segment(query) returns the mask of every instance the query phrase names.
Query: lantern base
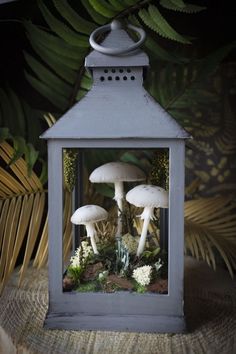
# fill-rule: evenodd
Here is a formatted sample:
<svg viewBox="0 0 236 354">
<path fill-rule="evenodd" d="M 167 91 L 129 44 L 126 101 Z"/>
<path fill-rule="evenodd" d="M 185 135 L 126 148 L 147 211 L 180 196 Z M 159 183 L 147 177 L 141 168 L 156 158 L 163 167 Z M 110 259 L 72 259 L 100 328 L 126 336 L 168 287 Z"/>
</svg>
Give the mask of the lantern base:
<svg viewBox="0 0 236 354">
<path fill-rule="evenodd" d="M 112 331 L 139 332 L 162 333 L 181 333 L 186 332 L 185 316 L 161 316 L 139 315 L 87 315 L 75 313 L 72 314 L 68 313 L 55 313 L 49 312 L 46 317 L 44 324 L 44 327 L 48 329 L 82 330 L 97 330 Z"/>
</svg>

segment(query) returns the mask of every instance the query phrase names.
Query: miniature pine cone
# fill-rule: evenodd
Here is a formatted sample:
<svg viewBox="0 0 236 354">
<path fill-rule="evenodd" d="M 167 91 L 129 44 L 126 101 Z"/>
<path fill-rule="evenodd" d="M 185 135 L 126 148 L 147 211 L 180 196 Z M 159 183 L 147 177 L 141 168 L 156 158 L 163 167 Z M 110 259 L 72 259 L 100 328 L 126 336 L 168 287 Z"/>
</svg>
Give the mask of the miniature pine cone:
<svg viewBox="0 0 236 354">
<path fill-rule="evenodd" d="M 78 152 L 74 149 L 66 149 L 63 151 L 64 169 L 64 180 L 65 186 L 68 190 L 70 192 L 72 191 L 75 185 L 76 177 L 77 164 Z"/>
</svg>

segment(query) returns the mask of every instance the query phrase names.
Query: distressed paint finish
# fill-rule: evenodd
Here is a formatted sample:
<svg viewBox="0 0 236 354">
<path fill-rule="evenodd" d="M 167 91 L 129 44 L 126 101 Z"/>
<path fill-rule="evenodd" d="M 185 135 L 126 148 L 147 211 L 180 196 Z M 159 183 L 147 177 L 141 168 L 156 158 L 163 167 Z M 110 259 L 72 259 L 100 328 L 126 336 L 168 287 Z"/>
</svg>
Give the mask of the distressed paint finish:
<svg viewBox="0 0 236 354">
<path fill-rule="evenodd" d="M 62 262 L 63 258 L 62 251 L 63 221 L 62 182 L 62 147 L 54 140 L 48 142 L 48 199 L 49 221 L 49 255 L 48 259 L 49 273 L 49 308 L 51 302 L 53 302 L 56 297 L 62 290 L 62 278 L 63 266 Z"/>
<path fill-rule="evenodd" d="M 137 315 L 125 316 L 121 315 L 103 316 L 88 316 L 74 313 L 70 316 L 67 314 L 59 314 L 48 316 L 45 326 L 47 328 L 55 329 L 84 330 L 96 330 L 136 332 L 165 333 L 182 333 L 186 331 L 185 322 L 183 317 L 173 316 L 153 316 Z"/>
<path fill-rule="evenodd" d="M 43 137 L 48 139 L 52 138 L 85 139 L 100 139 L 143 138 L 186 138 L 189 136 L 164 109 L 145 91 L 141 85 L 137 86 L 135 81 L 125 81 L 125 84 L 121 79 L 118 84 L 114 80 L 103 83 L 99 83 L 92 88 L 85 97 L 67 112 L 61 119 L 56 122 L 54 126 L 44 133 Z"/>
<path fill-rule="evenodd" d="M 109 56 L 93 51 L 86 59 L 86 66 L 92 73 L 94 82 L 92 88 L 84 98 L 67 112 L 58 122 L 44 133 L 42 137 L 48 140 L 49 186 L 49 308 L 45 323 L 46 328 L 76 329 L 82 330 L 105 330 L 159 332 L 181 332 L 185 330 L 185 324 L 183 312 L 183 265 L 184 231 L 184 142 L 189 136 L 177 123 L 143 88 L 143 68 L 148 65 L 148 58 L 144 52 L 137 50 L 129 55 L 123 56 Z M 62 282 L 63 266 L 62 261 L 63 215 L 62 148 L 78 148 L 80 152 L 84 149 L 146 149 L 169 148 L 170 181 L 169 208 L 169 217 L 168 221 L 169 235 L 168 294 L 164 295 L 148 293 L 140 294 L 122 291 L 111 294 L 105 293 L 63 293 Z M 109 47 L 114 43 L 114 47 L 125 45 L 129 45 L 133 42 L 123 30 L 117 30 L 111 32 L 102 44 Z M 74 208 L 80 202 L 75 198 Z"/>
</svg>

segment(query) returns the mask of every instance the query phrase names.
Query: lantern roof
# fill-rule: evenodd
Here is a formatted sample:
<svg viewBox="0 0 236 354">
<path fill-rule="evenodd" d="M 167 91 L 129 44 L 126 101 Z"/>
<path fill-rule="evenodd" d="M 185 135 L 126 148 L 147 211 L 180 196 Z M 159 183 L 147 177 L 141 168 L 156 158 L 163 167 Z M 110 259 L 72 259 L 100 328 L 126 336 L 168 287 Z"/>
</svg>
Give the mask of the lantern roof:
<svg viewBox="0 0 236 354">
<path fill-rule="evenodd" d="M 90 44 L 96 49 L 89 54 L 85 60 L 85 65 L 92 70 L 94 82 L 93 86 L 89 92 L 77 103 L 69 110 L 50 128 L 40 137 L 46 139 L 113 139 L 142 138 L 146 139 L 159 138 L 173 138 L 183 139 L 191 137 L 148 93 L 142 86 L 143 80 L 143 67 L 148 66 L 148 58 L 146 54 L 136 47 L 145 39 L 142 30 L 130 25 L 131 29 L 140 30 L 140 41 L 135 43 L 121 27 L 115 23 L 115 26 L 110 25 L 103 26 L 99 29 L 108 30 L 107 26 L 110 26 L 111 31 L 101 45 L 93 41 L 93 33 L 90 38 Z"/>
</svg>

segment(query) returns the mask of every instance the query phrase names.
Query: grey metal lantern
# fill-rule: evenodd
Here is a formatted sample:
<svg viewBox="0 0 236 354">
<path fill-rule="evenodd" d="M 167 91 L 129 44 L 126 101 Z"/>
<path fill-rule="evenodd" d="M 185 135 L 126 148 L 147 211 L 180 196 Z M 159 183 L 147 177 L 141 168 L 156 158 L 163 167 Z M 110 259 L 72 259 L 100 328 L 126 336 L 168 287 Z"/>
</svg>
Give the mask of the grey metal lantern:
<svg viewBox="0 0 236 354">
<path fill-rule="evenodd" d="M 44 133 L 42 137 L 48 140 L 48 167 L 49 175 L 48 182 L 49 204 L 49 308 L 45 323 L 46 328 L 131 331 L 148 332 L 182 332 L 185 328 L 185 324 L 183 312 L 183 260 L 184 238 L 184 175 L 185 141 L 189 136 L 176 122 L 143 88 L 143 72 L 149 63 L 147 55 L 138 48 L 145 38 L 145 34 L 141 29 L 128 25 L 129 29 L 139 33 L 140 40 L 136 43 L 130 38 L 119 22 L 115 21 L 110 25 L 104 26 L 96 30 L 90 37 L 90 43 L 94 49 L 86 58 L 85 67 L 93 74 L 93 87 L 80 102 L 76 104 L 53 126 Z M 74 292 L 68 293 L 62 291 L 63 257 L 62 245 L 63 233 L 63 175 L 62 152 L 63 148 L 77 148 L 80 153 L 86 149 L 150 149 L 169 148 L 169 213 L 168 230 L 169 234 L 168 263 L 168 294 L 164 295 L 149 293 L 141 294 L 125 291 L 118 291 L 112 294 L 99 292 L 78 293 Z M 96 42 L 96 36 L 105 32 L 110 32 L 100 46 Z"/>
</svg>

